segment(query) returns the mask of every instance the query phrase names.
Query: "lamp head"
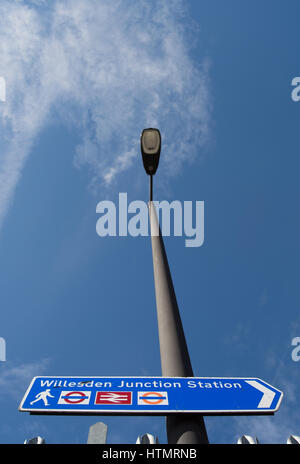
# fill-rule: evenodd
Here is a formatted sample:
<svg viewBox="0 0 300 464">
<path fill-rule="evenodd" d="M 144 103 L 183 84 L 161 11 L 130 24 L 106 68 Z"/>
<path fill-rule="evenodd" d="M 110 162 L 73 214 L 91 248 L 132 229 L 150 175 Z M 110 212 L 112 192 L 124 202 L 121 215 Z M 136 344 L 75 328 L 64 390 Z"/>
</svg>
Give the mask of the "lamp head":
<svg viewBox="0 0 300 464">
<path fill-rule="evenodd" d="M 143 130 L 141 136 L 141 149 L 144 167 L 148 175 L 152 175 L 156 172 L 159 162 L 161 146 L 161 137 L 159 129 L 149 128 Z"/>
</svg>

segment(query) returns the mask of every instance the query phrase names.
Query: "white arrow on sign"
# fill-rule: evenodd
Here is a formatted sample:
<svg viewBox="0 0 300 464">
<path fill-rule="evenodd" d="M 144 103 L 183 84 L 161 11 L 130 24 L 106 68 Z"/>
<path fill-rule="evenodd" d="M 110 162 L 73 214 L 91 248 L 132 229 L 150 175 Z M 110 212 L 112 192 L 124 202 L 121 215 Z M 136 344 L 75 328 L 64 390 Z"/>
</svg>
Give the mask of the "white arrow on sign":
<svg viewBox="0 0 300 464">
<path fill-rule="evenodd" d="M 250 385 L 263 393 L 263 395 L 257 407 L 260 408 L 269 408 L 271 405 L 276 393 L 254 380 L 247 380 L 246 383 L 250 384 Z"/>
</svg>

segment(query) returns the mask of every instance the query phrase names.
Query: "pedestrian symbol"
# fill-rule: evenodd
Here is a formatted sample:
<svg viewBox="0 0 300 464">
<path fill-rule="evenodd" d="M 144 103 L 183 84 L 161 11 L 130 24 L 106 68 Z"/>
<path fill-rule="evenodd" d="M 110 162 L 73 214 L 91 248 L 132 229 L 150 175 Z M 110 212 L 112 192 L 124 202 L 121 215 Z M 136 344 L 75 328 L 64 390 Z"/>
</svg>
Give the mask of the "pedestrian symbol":
<svg viewBox="0 0 300 464">
<path fill-rule="evenodd" d="M 48 397 L 54 398 L 54 396 L 50 394 L 50 389 L 46 389 L 46 390 L 41 392 L 36 395 L 35 400 L 34 400 L 31 402 L 30 403 L 31 405 L 43 399 L 45 407 L 46 406 L 50 405 L 49 404 L 47 400 Z"/>
</svg>

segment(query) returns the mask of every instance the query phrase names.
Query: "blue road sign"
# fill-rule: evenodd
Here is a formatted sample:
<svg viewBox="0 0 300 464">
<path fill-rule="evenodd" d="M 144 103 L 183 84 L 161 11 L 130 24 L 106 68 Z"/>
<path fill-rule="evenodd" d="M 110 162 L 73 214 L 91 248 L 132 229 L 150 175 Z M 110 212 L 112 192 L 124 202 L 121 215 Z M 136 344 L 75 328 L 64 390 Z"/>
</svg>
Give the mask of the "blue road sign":
<svg viewBox="0 0 300 464">
<path fill-rule="evenodd" d="M 282 392 L 257 378 L 249 378 L 159 377 L 51 377 L 41 376 L 33 379 L 20 405 L 19 410 L 34 413 L 52 414 L 50 413 L 92 414 L 163 415 L 171 413 L 197 413 L 222 415 L 227 414 L 272 414 L 278 410 L 283 396 Z"/>
</svg>

